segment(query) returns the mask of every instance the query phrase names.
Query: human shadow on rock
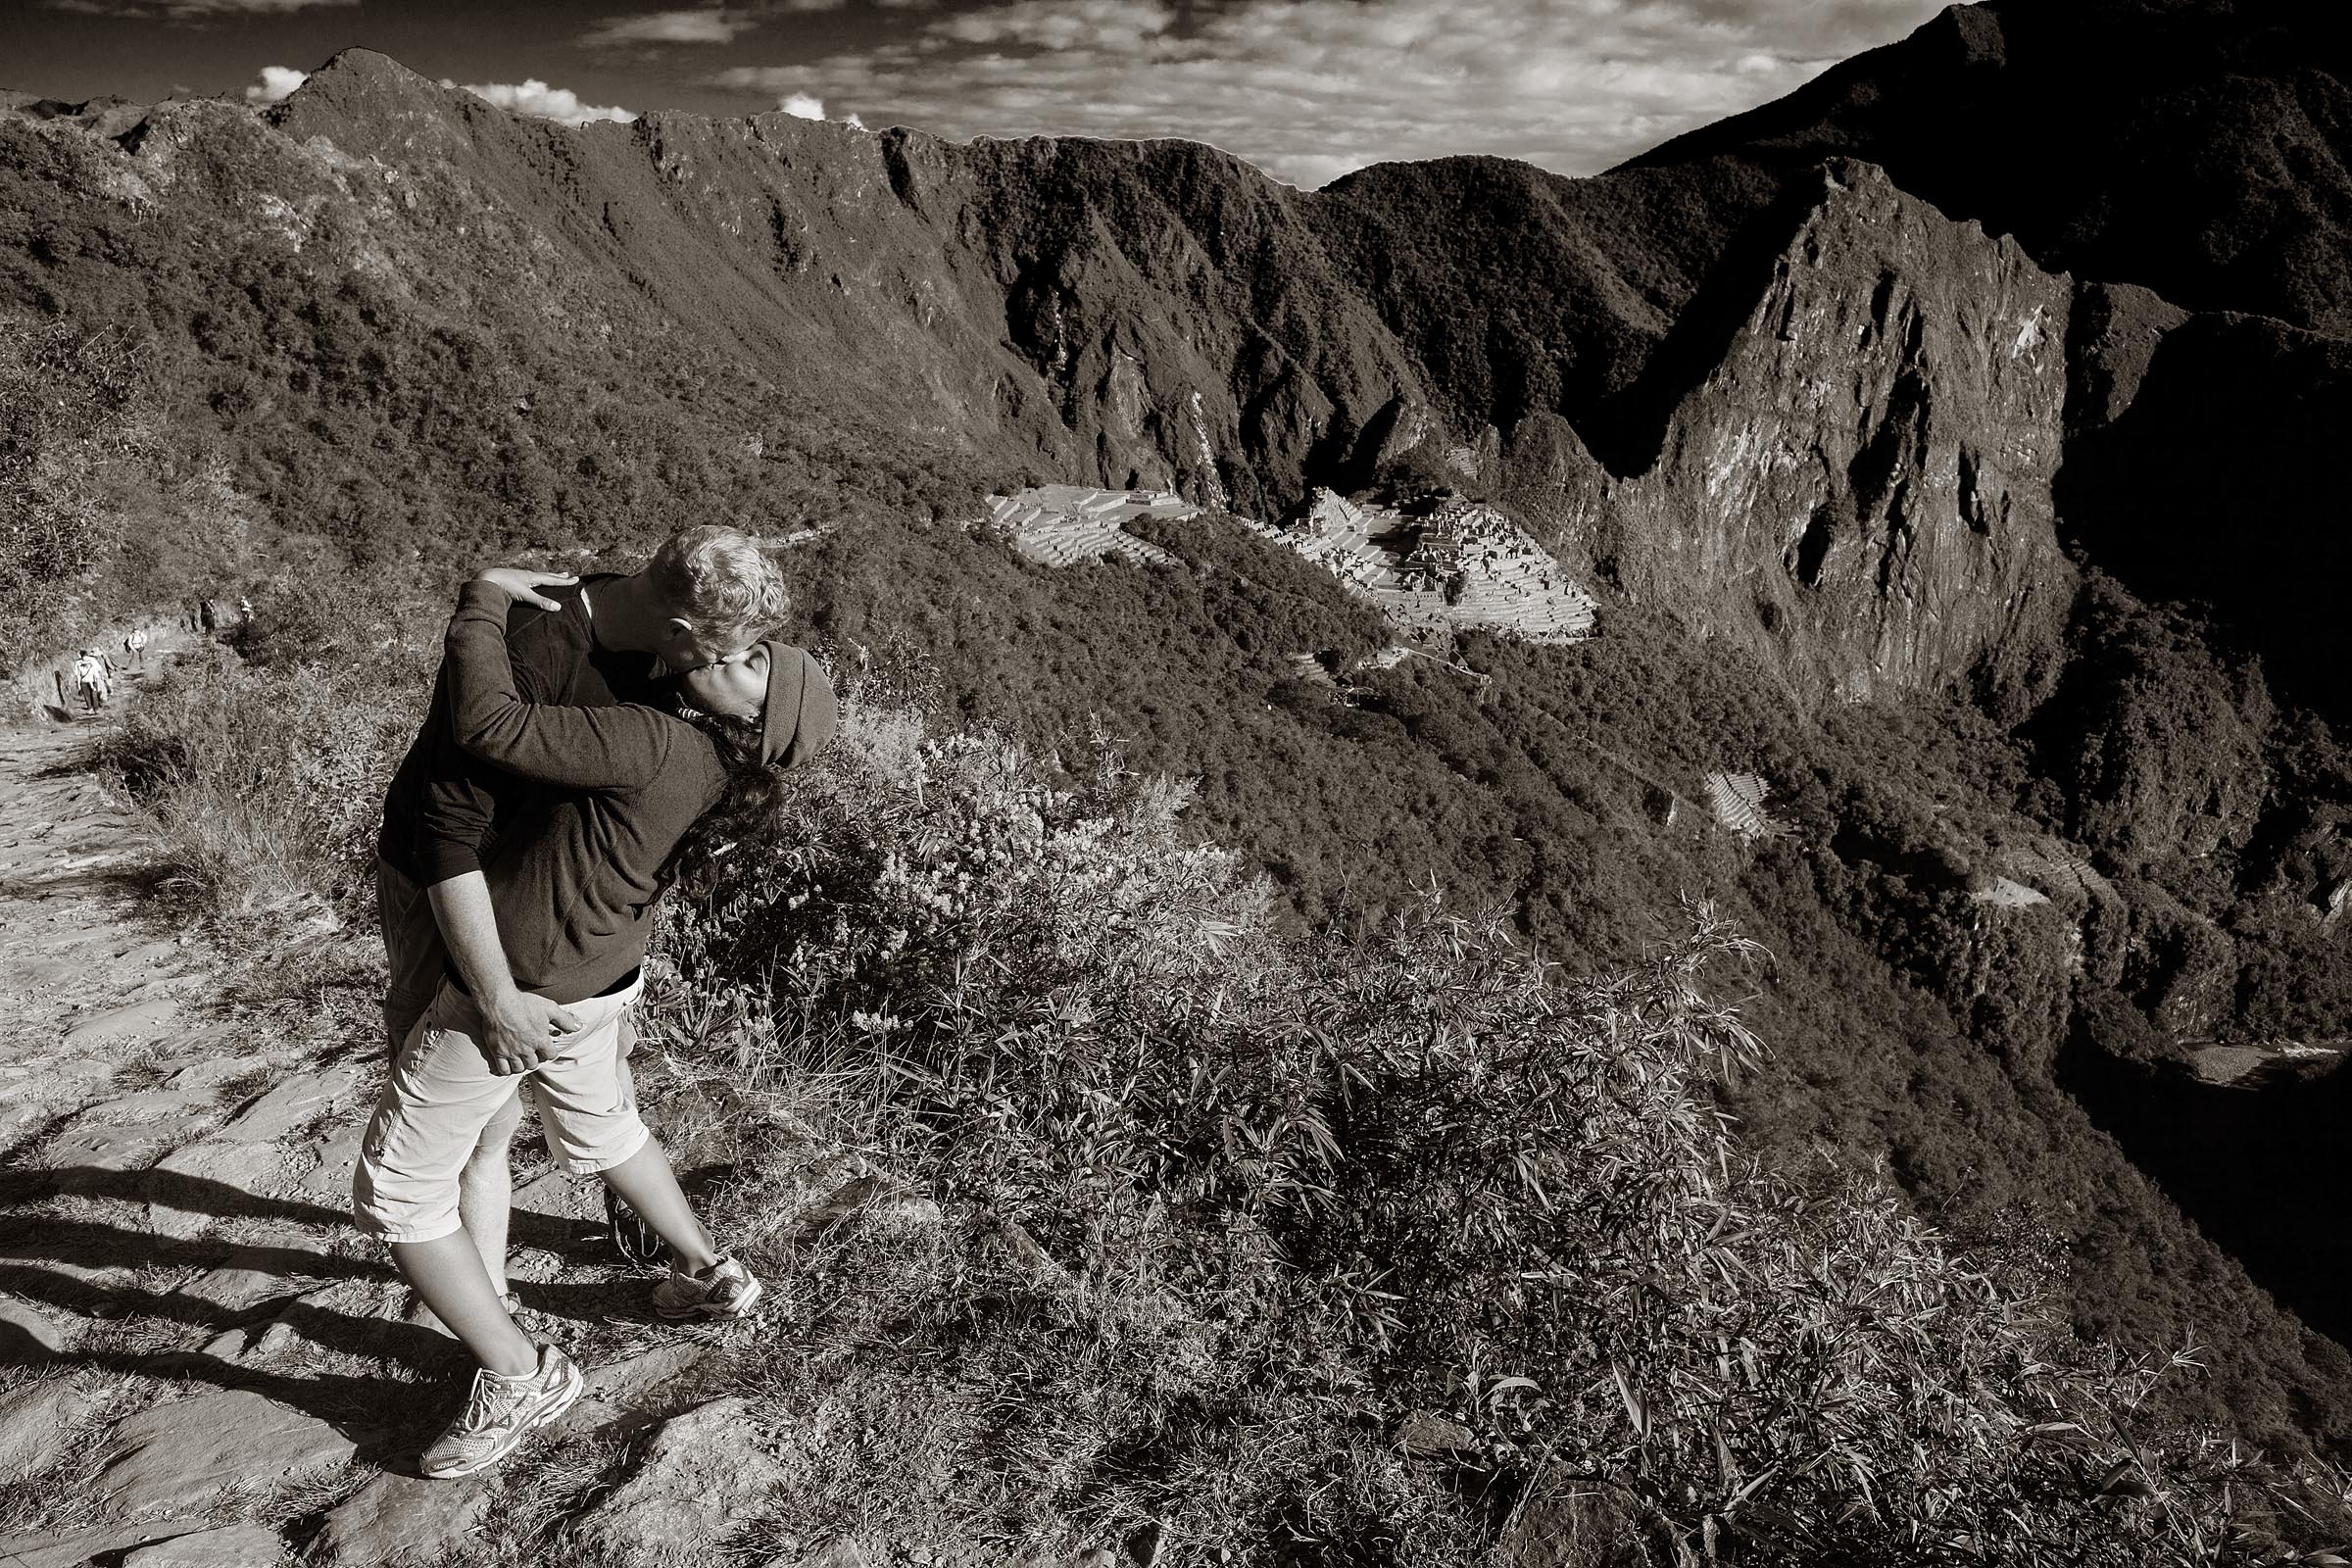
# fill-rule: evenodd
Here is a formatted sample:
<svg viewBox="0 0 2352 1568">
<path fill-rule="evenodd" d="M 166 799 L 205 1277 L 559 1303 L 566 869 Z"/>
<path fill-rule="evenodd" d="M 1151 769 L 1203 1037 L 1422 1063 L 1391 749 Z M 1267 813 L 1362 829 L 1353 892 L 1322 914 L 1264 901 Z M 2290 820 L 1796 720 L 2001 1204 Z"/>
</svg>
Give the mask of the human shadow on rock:
<svg viewBox="0 0 2352 1568">
<path fill-rule="evenodd" d="M 352 1226 L 349 1210 L 307 1201 L 268 1197 L 202 1176 L 158 1169 L 121 1169 L 83 1165 L 45 1169 L 0 1168 L 0 1209 L 68 1192 L 78 1198 L 148 1203 L 213 1218 L 269 1220 L 342 1228 Z M 595 1242 L 584 1224 L 518 1209 L 513 1214 L 510 1241 L 514 1248 L 534 1248 L 568 1256 L 590 1255 Z M 156 1233 L 123 1231 L 127 1246 L 143 1259 L 159 1261 L 170 1255 L 157 1248 L 169 1240 Z M 221 1254 L 242 1244 L 223 1238 L 202 1244 Z M 0 1242 L 0 1255 L 16 1254 L 16 1244 Z"/>
</svg>

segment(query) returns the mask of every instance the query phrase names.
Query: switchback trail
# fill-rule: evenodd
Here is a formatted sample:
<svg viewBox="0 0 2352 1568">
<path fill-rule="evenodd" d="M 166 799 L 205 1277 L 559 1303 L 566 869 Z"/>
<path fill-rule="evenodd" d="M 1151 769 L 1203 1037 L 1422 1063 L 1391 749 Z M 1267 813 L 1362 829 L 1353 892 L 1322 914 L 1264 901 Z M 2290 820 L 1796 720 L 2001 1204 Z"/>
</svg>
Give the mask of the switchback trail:
<svg viewBox="0 0 2352 1568">
<path fill-rule="evenodd" d="M 623 1539 L 690 1481 L 662 1470 L 629 1435 L 697 1405 L 713 1392 L 727 1331 L 662 1326 L 646 1309 L 647 1276 L 620 1265 L 601 1239 L 601 1207 L 519 1145 L 514 1269 L 528 1334 L 564 1345 L 590 1372 L 590 1393 L 564 1423 L 498 1472 L 457 1483 L 417 1479 L 414 1457 L 460 1402 L 470 1364 L 444 1335 L 405 1320 L 409 1299 L 384 1259 L 346 1220 L 350 1165 L 381 1073 L 379 1039 L 318 1002 L 227 1000 L 231 960 L 201 936 L 172 930 L 152 912 L 153 847 L 135 813 L 90 770 L 91 746 L 117 719 L 0 728 L 0 1568 L 279 1563 L 381 1565 L 517 1560 L 516 1543 L 632 1497 L 636 1513 L 608 1523 Z M 740 1404 L 728 1399 L 678 1422 L 676 1449 Z M 125 680 L 114 708 L 135 701 L 135 680 Z M 550 1496 L 549 1467 L 569 1472 Z"/>
</svg>

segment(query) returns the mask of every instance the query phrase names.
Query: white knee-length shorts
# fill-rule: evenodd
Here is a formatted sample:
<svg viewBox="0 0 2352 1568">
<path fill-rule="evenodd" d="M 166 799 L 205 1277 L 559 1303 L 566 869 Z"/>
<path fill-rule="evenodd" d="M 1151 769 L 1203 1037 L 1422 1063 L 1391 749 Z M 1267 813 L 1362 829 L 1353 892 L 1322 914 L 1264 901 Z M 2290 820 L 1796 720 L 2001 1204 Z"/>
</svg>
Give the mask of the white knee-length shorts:
<svg viewBox="0 0 2352 1568">
<path fill-rule="evenodd" d="M 607 1170 L 634 1156 L 651 1137 L 639 1113 L 627 1057 L 634 1037 L 629 1016 L 642 986 L 569 1004 L 581 1027 L 560 1038 L 557 1052 L 527 1074 L 503 1076 L 493 1073 L 481 1046 L 483 1023 L 473 999 L 445 981 L 397 1055 L 364 1140 L 354 1178 L 354 1216 L 363 1229 L 389 1242 L 434 1241 L 459 1231 L 458 1181 L 484 1131 L 512 1105 L 523 1084 L 529 1084 L 550 1154 L 566 1173 L 583 1176 Z"/>
</svg>

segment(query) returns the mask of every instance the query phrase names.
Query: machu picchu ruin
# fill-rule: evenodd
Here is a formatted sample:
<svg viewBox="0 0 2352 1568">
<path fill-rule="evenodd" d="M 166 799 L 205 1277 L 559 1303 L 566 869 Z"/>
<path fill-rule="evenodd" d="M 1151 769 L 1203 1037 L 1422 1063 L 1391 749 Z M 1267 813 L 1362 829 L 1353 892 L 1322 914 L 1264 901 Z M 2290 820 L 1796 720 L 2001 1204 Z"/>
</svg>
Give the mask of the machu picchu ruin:
<svg viewBox="0 0 2352 1568">
<path fill-rule="evenodd" d="M 1112 557 L 1142 564 L 1173 564 L 1175 557 L 1127 531 L 1124 523 L 1141 516 L 1178 519 L 1194 515 L 1198 510 L 1178 496 L 1162 492 L 1104 490 L 1067 484 L 1047 484 L 988 498 L 989 512 L 978 527 L 1005 539 L 1024 558 L 1051 567 L 1068 567 L 1085 561 Z"/>
<path fill-rule="evenodd" d="M 1783 836 L 1790 830 L 1768 811 L 1769 784 L 1756 773 L 1715 771 L 1705 774 L 1701 784 L 1713 814 L 1723 827 L 1743 838 L 1752 839 Z"/>
<path fill-rule="evenodd" d="M 1351 500 L 1318 488 L 1303 511 L 1287 525 L 1276 526 L 1241 519 L 1253 532 L 1291 549 L 1333 573 L 1350 593 L 1374 603 L 1396 624 L 1410 634 L 1434 635 L 1451 630 L 1485 630 L 1536 643 L 1566 644 L 1592 634 L 1596 602 L 1569 578 L 1565 568 L 1500 511 L 1483 503 L 1448 497 L 1424 514 Z"/>
</svg>

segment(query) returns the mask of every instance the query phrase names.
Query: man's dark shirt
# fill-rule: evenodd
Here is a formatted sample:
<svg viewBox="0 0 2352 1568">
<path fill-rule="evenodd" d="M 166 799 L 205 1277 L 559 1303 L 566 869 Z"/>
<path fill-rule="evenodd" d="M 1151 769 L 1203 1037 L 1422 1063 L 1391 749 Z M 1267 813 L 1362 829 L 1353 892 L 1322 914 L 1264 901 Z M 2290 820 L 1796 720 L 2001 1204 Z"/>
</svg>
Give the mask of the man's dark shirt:
<svg viewBox="0 0 2352 1568">
<path fill-rule="evenodd" d="M 447 667 L 439 672 L 425 722 L 389 786 L 378 849 L 385 861 L 421 887 L 483 868 L 491 858 L 496 837 L 541 789 L 468 756 L 457 745 L 452 731 Z M 559 614 L 516 603 L 507 616 L 507 640 L 516 690 L 526 703 L 588 707 L 657 701 L 649 655 L 609 651 L 597 645 L 581 594 L 619 580 L 604 574 L 572 587 L 541 590 L 564 607 Z"/>
</svg>

